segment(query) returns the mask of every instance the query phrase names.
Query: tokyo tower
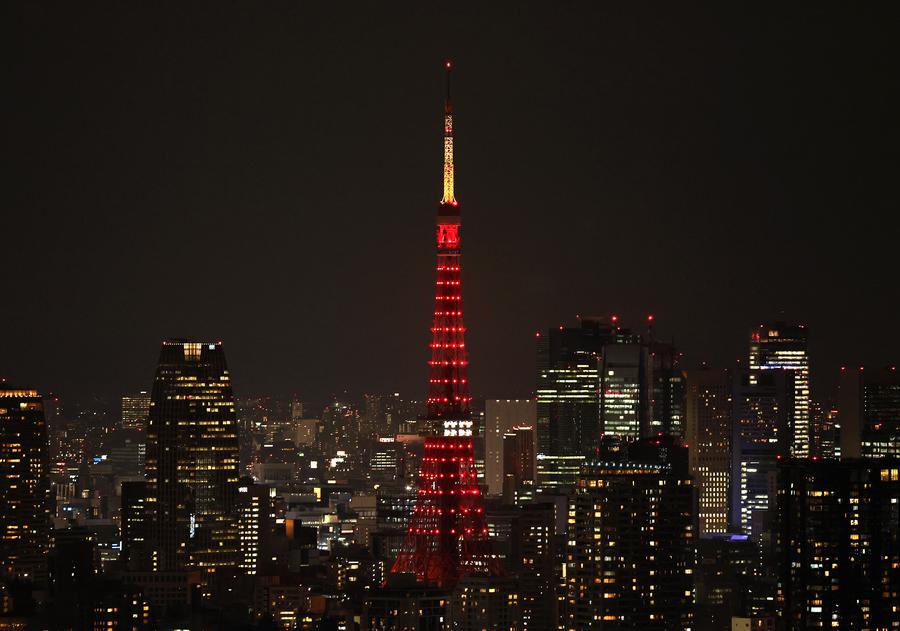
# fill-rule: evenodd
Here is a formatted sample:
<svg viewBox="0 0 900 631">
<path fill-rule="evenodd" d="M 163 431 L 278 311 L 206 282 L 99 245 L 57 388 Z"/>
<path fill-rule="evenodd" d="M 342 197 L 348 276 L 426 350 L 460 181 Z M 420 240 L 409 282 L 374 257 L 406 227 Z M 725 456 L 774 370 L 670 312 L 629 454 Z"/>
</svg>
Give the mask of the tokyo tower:
<svg viewBox="0 0 900 631">
<path fill-rule="evenodd" d="M 499 575 L 499 562 L 492 556 L 474 461 L 473 424 L 469 406 L 470 402 L 460 282 L 460 207 L 454 196 L 453 111 L 450 95 L 451 62 L 447 62 L 447 95 L 444 112 L 444 146 L 443 197 L 438 208 L 436 237 L 437 257 L 437 279 L 432 331 L 429 389 L 426 419 L 430 433 L 425 439 L 416 506 L 410 520 L 407 534 L 391 573 L 413 573 L 420 582 L 444 588 L 453 588 L 461 577 L 470 574 Z"/>
</svg>

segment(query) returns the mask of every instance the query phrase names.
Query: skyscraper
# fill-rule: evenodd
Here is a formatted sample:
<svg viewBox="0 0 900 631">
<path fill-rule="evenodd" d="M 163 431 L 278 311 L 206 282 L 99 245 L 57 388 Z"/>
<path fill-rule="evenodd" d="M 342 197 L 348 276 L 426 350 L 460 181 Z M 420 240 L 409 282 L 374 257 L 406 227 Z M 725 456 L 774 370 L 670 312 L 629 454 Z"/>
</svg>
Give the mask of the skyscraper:
<svg viewBox="0 0 900 631">
<path fill-rule="evenodd" d="M 0 381 L 0 564 L 0 577 L 6 576 L 27 581 L 40 581 L 46 578 L 50 522 L 50 504 L 48 472 L 48 438 L 41 395 L 35 390 L 12 387 Z"/>
<path fill-rule="evenodd" d="M 237 564 L 238 544 L 236 509 L 239 457 L 238 430 L 230 376 L 221 342 L 214 343 L 167 339 L 162 346 L 152 392 L 147 432 L 146 474 L 150 548 L 153 555 L 151 567 L 156 570 L 175 571 L 191 567 L 205 569 Z"/>
<path fill-rule="evenodd" d="M 769 530 L 774 506 L 777 462 L 789 455 L 791 436 L 790 429 L 795 407 L 793 398 L 796 392 L 794 384 L 795 371 L 774 369 L 761 371 L 742 371 L 735 375 L 732 399 L 732 420 L 731 523 L 756 540 Z"/>
<path fill-rule="evenodd" d="M 685 414 L 686 379 L 681 366 L 681 354 L 672 343 L 658 341 L 652 338 L 652 330 L 648 333 L 650 409 L 649 435 L 661 434 L 680 437 L 684 434 Z M 648 316 L 648 320 L 652 323 L 652 316 Z"/>
<path fill-rule="evenodd" d="M 429 387 L 426 423 L 432 435 L 426 438 L 419 481 L 418 498 L 402 548 L 392 568 L 392 573 L 413 573 L 419 581 L 444 588 L 453 587 L 466 574 L 496 575 L 499 571 L 498 562 L 491 556 L 474 458 L 473 431 L 468 379 L 468 364 L 461 304 L 460 227 L 459 205 L 454 196 L 454 145 L 453 110 L 450 98 L 450 62 L 447 67 L 447 95 L 444 111 L 444 159 L 443 196 L 438 209 L 436 240 L 437 244 L 437 274 L 435 304 L 433 316 Z"/>
<path fill-rule="evenodd" d="M 137 429 L 144 430 L 149 412 L 151 398 L 149 393 L 145 391 L 141 391 L 137 393 L 123 395 L 121 401 L 122 427 L 125 429 Z"/>
<path fill-rule="evenodd" d="M 687 373 L 688 384 L 686 438 L 689 448 L 689 467 L 698 489 L 698 526 L 700 535 L 727 532 L 729 520 L 729 484 L 731 469 L 730 454 L 732 413 L 731 406 L 731 384 L 729 374 L 721 370 L 694 370 Z"/>
<path fill-rule="evenodd" d="M 504 460 L 503 442 L 505 434 L 509 433 L 514 426 L 534 426 L 536 421 L 536 406 L 534 401 L 528 400 L 486 400 L 485 405 L 485 474 L 489 494 L 494 495 L 500 495 L 503 490 Z"/>
<path fill-rule="evenodd" d="M 611 327 L 593 319 L 584 319 L 579 327 L 550 328 L 545 335 L 537 334 L 537 373 L 536 396 L 538 471 L 539 483 L 545 487 L 573 484 L 586 454 L 600 442 L 600 364 L 604 339 L 611 333 Z"/>
<path fill-rule="evenodd" d="M 871 457 L 900 456 L 900 376 L 895 367 L 876 370 L 860 367 L 856 369 L 842 369 L 840 374 L 838 420 L 840 424 L 840 449 L 842 457 Z"/>
<path fill-rule="evenodd" d="M 504 453 L 503 462 L 504 469 L 503 471 L 504 479 L 507 480 L 512 477 L 515 487 L 524 483 L 532 484 L 536 477 L 536 467 L 535 434 L 533 426 L 515 425 L 503 438 L 503 449 Z"/>
<path fill-rule="evenodd" d="M 776 322 L 762 325 L 751 331 L 750 340 L 749 367 L 751 371 L 759 371 L 775 369 L 792 370 L 794 392 L 790 431 L 791 435 L 790 444 L 791 455 L 797 457 L 805 457 L 810 455 L 810 426 L 809 422 L 810 408 L 809 361 L 807 343 L 807 331 L 804 325 Z M 751 385 L 755 376 L 751 373 Z"/>
</svg>

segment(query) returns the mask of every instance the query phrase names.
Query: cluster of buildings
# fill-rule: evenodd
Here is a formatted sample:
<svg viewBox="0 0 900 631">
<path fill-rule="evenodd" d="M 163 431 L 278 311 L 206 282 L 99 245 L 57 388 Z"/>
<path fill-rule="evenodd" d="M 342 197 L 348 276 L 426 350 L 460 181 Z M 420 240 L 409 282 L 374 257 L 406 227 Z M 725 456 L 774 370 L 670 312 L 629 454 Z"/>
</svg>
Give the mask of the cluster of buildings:
<svg viewBox="0 0 900 631">
<path fill-rule="evenodd" d="M 236 398 L 222 342 L 171 339 L 163 342 L 152 385 L 122 398 L 120 413 L 63 406 L 55 396 L 0 381 L 0 629 L 103 629 L 576 630 L 889 629 L 900 627 L 900 383 L 895 370 L 844 369 L 833 403 L 812 401 L 806 329 L 801 324 L 768 323 L 751 330 L 746 361 L 729 368 L 686 368 L 676 347 L 655 337 L 651 316 L 642 332 L 626 328 L 616 316 L 586 319 L 537 333 L 534 396 L 526 400 L 475 400 L 470 394 L 460 275 L 460 214 L 453 187 L 453 109 L 448 95 L 444 111 L 444 190 L 436 221 L 437 268 L 427 398 L 418 402 L 395 394 L 340 398 L 317 410 L 295 397 Z"/>
</svg>

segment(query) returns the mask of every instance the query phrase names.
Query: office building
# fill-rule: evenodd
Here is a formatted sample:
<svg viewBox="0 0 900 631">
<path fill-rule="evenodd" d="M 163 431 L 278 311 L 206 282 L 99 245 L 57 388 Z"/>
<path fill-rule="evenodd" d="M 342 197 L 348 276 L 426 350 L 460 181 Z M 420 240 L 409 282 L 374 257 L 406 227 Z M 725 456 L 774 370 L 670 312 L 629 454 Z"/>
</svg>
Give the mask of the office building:
<svg viewBox="0 0 900 631">
<path fill-rule="evenodd" d="M 761 325 L 751 331 L 749 361 L 751 384 L 757 372 L 769 370 L 787 370 L 793 372 L 793 409 L 790 419 L 790 454 L 795 457 L 805 457 L 810 455 L 811 432 L 809 419 L 810 409 L 810 369 L 807 342 L 807 330 L 804 325 L 776 322 L 771 324 Z"/>
<path fill-rule="evenodd" d="M 658 341 L 652 338 L 652 329 L 648 335 L 650 405 L 649 436 L 661 435 L 681 437 L 685 433 L 686 395 L 686 378 L 681 367 L 681 354 L 673 344 Z M 652 322 L 652 315 L 647 318 Z"/>
<path fill-rule="evenodd" d="M 50 488 L 48 476 L 48 437 L 41 394 L 32 389 L 16 388 L 0 381 L 0 564 L 0 577 L 6 576 L 28 582 L 41 582 L 46 578 L 47 558 L 50 529 Z"/>
<path fill-rule="evenodd" d="M 163 341 L 153 387 L 147 432 L 146 474 L 151 566 L 155 571 L 178 571 L 188 568 L 212 569 L 221 566 L 236 566 L 238 559 L 238 539 L 236 507 L 239 461 L 237 423 L 230 376 L 221 342 L 212 343 L 178 340 Z"/>
<path fill-rule="evenodd" d="M 732 413 L 731 524 L 741 532 L 751 536 L 758 542 L 766 532 L 770 532 L 778 461 L 789 457 L 791 442 L 791 420 L 795 412 L 794 397 L 796 391 L 794 383 L 796 371 L 772 369 L 759 371 L 741 371 L 735 374 L 732 401 Z"/>
<path fill-rule="evenodd" d="M 842 457 L 870 457 L 900 456 L 900 375 L 894 366 L 879 370 L 860 367 L 842 369 L 840 374 L 838 402 L 838 420 L 840 424 L 840 452 Z"/>
<path fill-rule="evenodd" d="M 148 419 L 151 398 L 149 393 L 145 391 L 123 395 L 121 401 L 122 429 L 144 430 Z"/>
<path fill-rule="evenodd" d="M 239 519 L 238 524 L 240 557 L 239 566 L 247 575 L 256 575 L 266 560 L 266 555 L 275 523 L 274 505 L 273 500 L 275 488 L 266 485 L 253 483 L 252 478 L 242 478 L 239 485 L 237 503 Z"/>
<path fill-rule="evenodd" d="M 517 426 L 512 427 L 503 437 L 503 475 L 505 484 L 511 484 L 513 490 L 518 489 L 523 485 L 533 485 L 536 479 L 535 429 L 533 425 Z"/>
<path fill-rule="evenodd" d="M 536 421 L 536 405 L 534 401 L 526 400 L 486 400 L 485 405 L 485 476 L 489 494 L 494 496 L 502 494 L 503 490 L 504 460 L 504 452 L 503 448 L 504 436 L 515 426 L 528 426 L 535 427 Z"/>
<path fill-rule="evenodd" d="M 700 535 L 727 532 L 729 523 L 729 500 L 731 465 L 732 386 L 729 373 L 723 370 L 706 369 L 689 371 L 687 375 L 687 418 L 685 439 L 689 447 L 689 467 L 698 490 L 698 526 Z"/>
</svg>

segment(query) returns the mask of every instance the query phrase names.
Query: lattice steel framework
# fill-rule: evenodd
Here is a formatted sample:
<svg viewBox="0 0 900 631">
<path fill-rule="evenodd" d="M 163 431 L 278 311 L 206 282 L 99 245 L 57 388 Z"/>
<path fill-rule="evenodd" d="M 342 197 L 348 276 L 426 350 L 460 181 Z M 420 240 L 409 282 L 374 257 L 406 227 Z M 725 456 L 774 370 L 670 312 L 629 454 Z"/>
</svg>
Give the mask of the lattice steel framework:
<svg viewBox="0 0 900 631">
<path fill-rule="evenodd" d="M 426 438 L 416 504 L 405 541 L 391 572 L 414 573 L 419 581 L 442 587 L 452 587 L 463 575 L 474 573 L 499 575 L 499 562 L 491 553 L 474 461 L 473 433 L 467 372 L 468 363 L 464 337 L 465 331 L 461 304 L 459 206 L 454 196 L 453 133 L 453 113 L 449 90 L 450 63 L 447 62 L 448 90 L 444 116 L 444 188 L 437 219 L 437 281 L 432 336 L 427 420 L 434 435 Z"/>
</svg>

